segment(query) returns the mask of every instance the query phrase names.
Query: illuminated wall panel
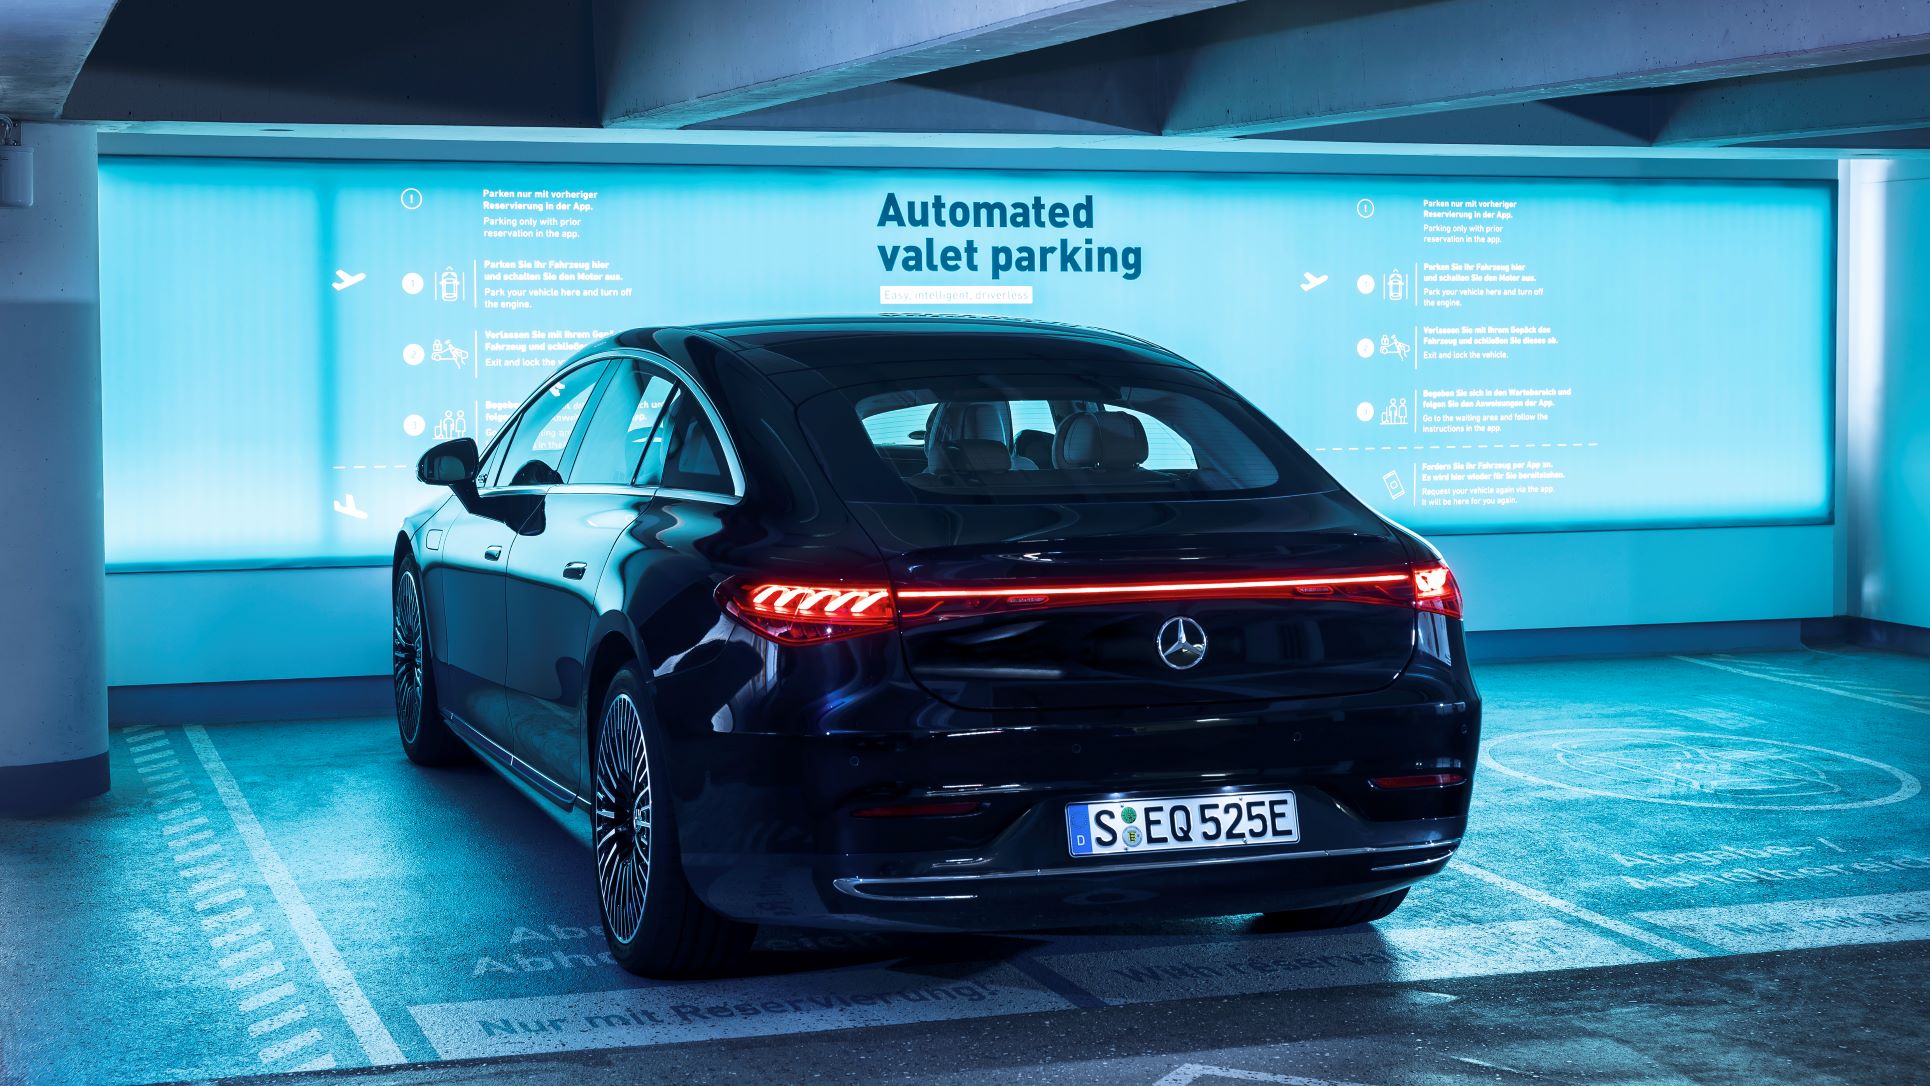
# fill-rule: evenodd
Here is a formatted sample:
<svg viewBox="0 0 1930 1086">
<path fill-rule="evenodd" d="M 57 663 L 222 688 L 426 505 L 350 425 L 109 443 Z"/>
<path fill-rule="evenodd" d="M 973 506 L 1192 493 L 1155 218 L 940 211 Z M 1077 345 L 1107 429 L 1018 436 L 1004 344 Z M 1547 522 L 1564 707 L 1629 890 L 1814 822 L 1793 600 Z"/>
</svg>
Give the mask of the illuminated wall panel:
<svg viewBox="0 0 1930 1086">
<path fill-rule="evenodd" d="M 1830 517 L 1833 192 L 1828 184 L 1140 173 L 103 159 L 101 193 L 108 560 L 122 568 L 312 564 L 386 560 L 397 519 L 434 493 L 413 481 L 414 459 L 441 434 L 488 438 L 543 374 L 592 338 L 631 326 L 750 317 L 891 312 L 985 312 L 1112 327 L 1168 346 L 1203 364 L 1270 413 L 1357 494 L 1416 529 L 1438 533 L 1816 523 Z"/>
</svg>

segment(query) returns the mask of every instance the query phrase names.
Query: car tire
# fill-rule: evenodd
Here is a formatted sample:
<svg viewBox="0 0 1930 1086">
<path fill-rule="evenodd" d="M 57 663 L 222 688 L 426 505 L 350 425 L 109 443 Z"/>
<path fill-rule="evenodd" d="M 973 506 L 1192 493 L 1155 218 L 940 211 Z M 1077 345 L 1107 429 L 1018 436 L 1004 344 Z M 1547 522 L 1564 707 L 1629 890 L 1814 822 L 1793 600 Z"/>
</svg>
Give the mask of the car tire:
<svg viewBox="0 0 1930 1086">
<path fill-rule="evenodd" d="M 666 744 L 635 669 L 626 666 L 615 675 L 601 701 L 592 753 L 592 840 L 600 912 L 609 948 L 618 965 L 636 975 L 662 979 L 712 976 L 727 970 L 747 953 L 757 928 L 714 912 L 697 897 L 684 872 L 678 843 L 675 805 L 665 769 Z"/>
<path fill-rule="evenodd" d="M 421 572 L 413 557 L 406 557 L 396 566 L 392 586 L 392 670 L 398 726 L 402 747 L 410 761 L 423 766 L 447 766 L 467 759 L 468 751 L 441 717 L 430 653 L 427 614 L 421 591 Z"/>
<path fill-rule="evenodd" d="M 1334 906 L 1277 912 L 1265 914 L 1266 925 L 1270 931 L 1308 931 L 1344 927 L 1382 920 L 1396 910 L 1406 898 L 1408 890 L 1404 888 L 1399 890 L 1362 900 Z"/>
</svg>

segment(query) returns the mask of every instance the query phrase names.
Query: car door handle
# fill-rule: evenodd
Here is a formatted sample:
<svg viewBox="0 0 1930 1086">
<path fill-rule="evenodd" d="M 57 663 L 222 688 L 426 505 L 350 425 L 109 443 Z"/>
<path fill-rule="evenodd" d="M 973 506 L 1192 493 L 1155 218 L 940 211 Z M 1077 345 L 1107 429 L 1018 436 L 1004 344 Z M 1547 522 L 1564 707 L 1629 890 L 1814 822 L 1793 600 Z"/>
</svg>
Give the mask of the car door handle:
<svg viewBox="0 0 1930 1086">
<path fill-rule="evenodd" d="M 503 552 L 503 547 L 499 545 L 492 545 L 485 549 L 483 556 L 486 560 L 494 562 L 501 559 Z"/>
<path fill-rule="evenodd" d="M 564 567 L 563 576 L 568 579 L 575 580 L 582 580 L 587 572 L 587 564 L 583 562 L 570 562 Z"/>
</svg>

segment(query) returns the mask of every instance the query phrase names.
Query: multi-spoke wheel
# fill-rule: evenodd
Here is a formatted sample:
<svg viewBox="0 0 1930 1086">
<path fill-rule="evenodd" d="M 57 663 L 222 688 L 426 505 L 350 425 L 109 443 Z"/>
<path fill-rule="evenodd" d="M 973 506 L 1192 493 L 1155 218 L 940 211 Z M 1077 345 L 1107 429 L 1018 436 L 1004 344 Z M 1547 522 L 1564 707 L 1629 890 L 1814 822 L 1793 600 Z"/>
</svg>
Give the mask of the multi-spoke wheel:
<svg viewBox="0 0 1930 1086">
<path fill-rule="evenodd" d="M 404 558 L 396 568 L 392 598 L 392 671 L 398 724 L 403 750 L 412 761 L 425 765 L 445 765 L 462 759 L 467 751 L 441 719 L 429 657 L 428 627 L 420 587 L 420 570 L 412 558 Z"/>
<path fill-rule="evenodd" d="M 394 594 L 393 633 L 393 678 L 398 718 L 404 744 L 413 742 L 419 735 L 423 703 L 424 663 L 424 628 L 415 571 L 404 569 L 398 579 Z"/>
<path fill-rule="evenodd" d="M 683 869 L 676 831 L 676 810 L 668 784 L 665 741 L 634 669 L 626 667 L 613 676 L 596 717 L 592 741 L 593 797 L 591 820 L 599 900 L 609 946 L 618 963 L 631 972 L 654 977 L 702 976 L 725 969 L 748 949 L 756 928 L 715 913 L 696 896 Z"/>
<path fill-rule="evenodd" d="M 633 697 L 624 692 L 610 701 L 598 728 L 593 819 L 593 835 L 599 887 L 612 940 L 626 944 L 633 942 L 642 924 L 650 873 L 651 831 L 651 794 L 649 761 L 641 718 Z"/>
</svg>

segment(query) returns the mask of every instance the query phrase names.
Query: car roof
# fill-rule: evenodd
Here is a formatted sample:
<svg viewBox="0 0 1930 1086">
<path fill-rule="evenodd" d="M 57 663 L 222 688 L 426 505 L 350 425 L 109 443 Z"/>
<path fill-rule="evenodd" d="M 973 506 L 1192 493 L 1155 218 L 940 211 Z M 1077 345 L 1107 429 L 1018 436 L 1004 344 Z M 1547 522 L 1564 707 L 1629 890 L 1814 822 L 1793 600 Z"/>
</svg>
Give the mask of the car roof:
<svg viewBox="0 0 1930 1086">
<path fill-rule="evenodd" d="M 646 346 L 660 333 L 698 333 L 723 342 L 748 363 L 767 374 L 786 371 L 831 369 L 870 359 L 919 357 L 990 358 L 1061 355 L 1071 346 L 1102 352 L 1121 351 L 1148 362 L 1176 363 L 1193 370 L 1198 368 L 1173 352 L 1137 337 L 1105 329 L 1016 317 L 951 314 L 896 314 L 876 316 L 835 316 L 731 321 L 635 329 L 614 338 L 625 346 Z"/>
</svg>

